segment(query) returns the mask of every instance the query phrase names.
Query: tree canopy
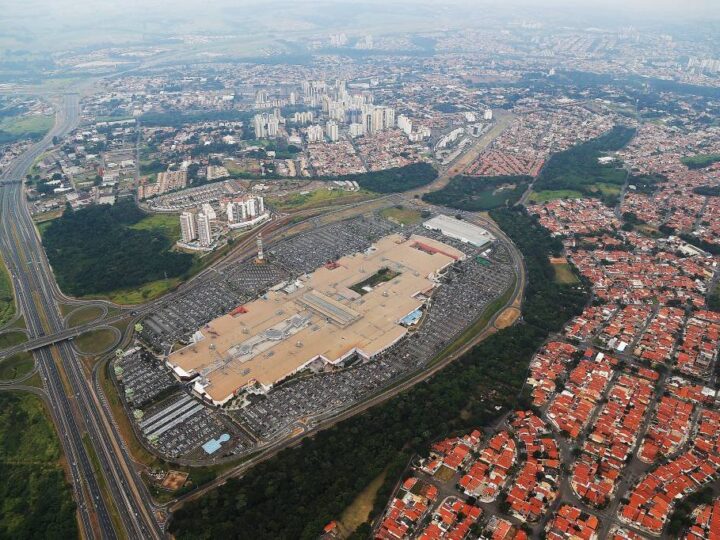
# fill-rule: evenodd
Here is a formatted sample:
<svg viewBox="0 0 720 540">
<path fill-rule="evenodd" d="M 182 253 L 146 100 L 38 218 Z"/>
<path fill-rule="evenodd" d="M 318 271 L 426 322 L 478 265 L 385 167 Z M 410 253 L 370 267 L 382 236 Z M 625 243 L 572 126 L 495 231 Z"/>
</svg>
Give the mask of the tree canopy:
<svg viewBox="0 0 720 540">
<path fill-rule="evenodd" d="M 147 216 L 132 200 L 122 200 L 114 205 L 97 205 L 75 211 L 67 210 L 47 228 L 43 235 L 43 243 L 59 284 L 64 291 L 74 295 L 82 295 L 102 293 L 124 288 L 137 286 L 159 279 L 177 277 L 188 271 L 192 264 L 193 257 L 188 254 L 169 251 L 174 241 L 159 230 L 134 229 L 130 227 Z"/>
</svg>

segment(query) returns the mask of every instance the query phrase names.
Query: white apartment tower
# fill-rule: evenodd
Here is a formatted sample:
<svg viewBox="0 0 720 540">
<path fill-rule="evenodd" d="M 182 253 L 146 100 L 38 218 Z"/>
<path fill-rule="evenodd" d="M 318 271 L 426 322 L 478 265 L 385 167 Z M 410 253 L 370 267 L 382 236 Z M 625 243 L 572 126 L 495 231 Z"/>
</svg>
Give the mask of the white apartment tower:
<svg viewBox="0 0 720 540">
<path fill-rule="evenodd" d="M 187 243 L 191 242 L 197 238 L 197 233 L 195 217 L 194 213 L 188 212 L 183 212 L 180 216 L 181 237 L 183 242 Z"/>
<path fill-rule="evenodd" d="M 397 119 L 397 123 L 398 127 L 402 130 L 405 135 L 410 136 L 412 132 L 412 120 L 404 115 L 399 115 Z"/>
<path fill-rule="evenodd" d="M 322 141 L 324 136 L 322 127 L 318 125 L 310 125 L 307 130 L 307 136 L 308 142 L 317 142 Z"/>
<path fill-rule="evenodd" d="M 326 135 L 331 142 L 335 142 L 339 140 L 339 128 L 337 123 L 333 121 L 328 121 L 326 124 Z"/>
<path fill-rule="evenodd" d="M 205 247 L 209 247 L 212 243 L 212 231 L 209 217 L 203 213 L 197 213 L 197 225 L 198 239 L 201 246 Z"/>
</svg>

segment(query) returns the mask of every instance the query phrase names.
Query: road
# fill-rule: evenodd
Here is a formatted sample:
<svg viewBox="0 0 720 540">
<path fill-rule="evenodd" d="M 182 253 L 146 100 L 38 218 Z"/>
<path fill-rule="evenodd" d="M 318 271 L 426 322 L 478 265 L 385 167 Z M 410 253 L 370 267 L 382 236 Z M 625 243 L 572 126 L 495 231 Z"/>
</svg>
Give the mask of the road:
<svg viewBox="0 0 720 540">
<path fill-rule="evenodd" d="M 41 376 L 66 459 L 77 504 L 81 533 L 85 538 L 161 538 L 162 532 L 155 518 L 152 502 L 146 489 L 133 467 L 123 443 L 110 420 L 101 398 L 94 392 L 72 347 L 66 341 L 34 350 L 37 369 Z M 78 95 L 67 95 L 58 106 L 55 125 L 45 138 L 20 155 L 4 173 L 0 182 L 0 245 L 12 277 L 18 306 L 24 315 L 30 340 L 65 331 L 64 322 L 58 307 L 58 301 L 64 298 L 56 283 L 28 210 L 21 181 L 33 163 L 51 144 L 53 136 L 62 136 L 74 128 L 78 121 Z"/>
</svg>

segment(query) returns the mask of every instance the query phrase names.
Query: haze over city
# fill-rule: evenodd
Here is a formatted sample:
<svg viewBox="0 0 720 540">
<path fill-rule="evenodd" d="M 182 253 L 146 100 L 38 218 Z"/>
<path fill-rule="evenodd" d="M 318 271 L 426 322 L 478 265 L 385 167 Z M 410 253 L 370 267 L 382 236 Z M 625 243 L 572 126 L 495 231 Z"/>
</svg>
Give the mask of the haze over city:
<svg viewBox="0 0 720 540">
<path fill-rule="evenodd" d="M 710 0 L 383 0 L 233 1 L 227 0 L 31 0 L 6 4 L 0 12 L 0 538 L 199 539 L 709 540 L 717 537 L 720 513 L 720 4 Z"/>
</svg>

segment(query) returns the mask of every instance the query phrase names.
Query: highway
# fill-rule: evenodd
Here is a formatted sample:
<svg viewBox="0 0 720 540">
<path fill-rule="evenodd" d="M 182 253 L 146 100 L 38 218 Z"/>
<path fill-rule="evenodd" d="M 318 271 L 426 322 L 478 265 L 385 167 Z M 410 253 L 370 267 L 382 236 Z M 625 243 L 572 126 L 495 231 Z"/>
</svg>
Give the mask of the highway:
<svg viewBox="0 0 720 540">
<path fill-rule="evenodd" d="M 102 398 L 95 393 L 72 347 L 65 341 L 54 345 L 42 346 L 34 350 L 36 365 L 41 376 L 66 459 L 78 508 L 79 522 L 82 536 L 86 538 L 162 538 L 162 532 L 156 520 L 150 496 L 133 466 L 123 442 L 110 419 Z M 0 247 L 12 276 L 18 306 L 24 315 L 30 340 L 60 333 L 66 330 L 58 306 L 58 300 L 64 298 L 55 281 L 27 207 L 21 181 L 33 163 L 52 143 L 52 137 L 67 134 L 78 122 L 78 95 L 66 95 L 58 108 L 55 126 L 44 139 L 27 150 L 4 172 L 0 186 Z"/>
</svg>

